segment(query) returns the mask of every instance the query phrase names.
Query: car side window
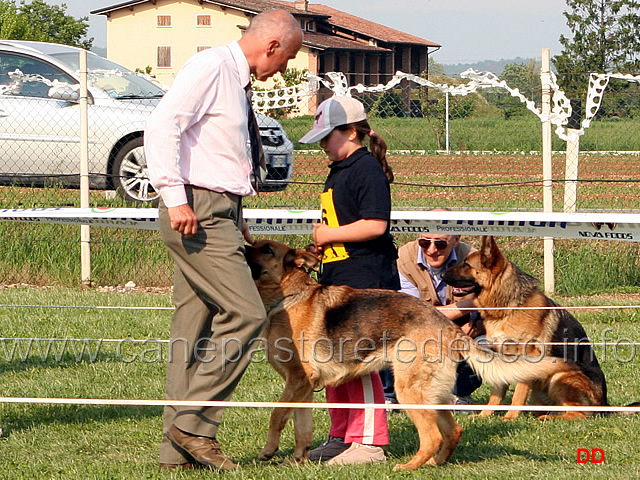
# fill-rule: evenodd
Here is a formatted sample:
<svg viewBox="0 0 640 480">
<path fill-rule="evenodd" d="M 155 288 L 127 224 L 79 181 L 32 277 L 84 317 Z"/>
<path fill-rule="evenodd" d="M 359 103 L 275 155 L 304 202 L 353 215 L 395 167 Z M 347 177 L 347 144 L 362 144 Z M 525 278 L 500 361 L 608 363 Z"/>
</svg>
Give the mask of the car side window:
<svg viewBox="0 0 640 480">
<path fill-rule="evenodd" d="M 48 92 L 50 88 L 50 83 L 55 80 L 71 84 L 77 83 L 73 78 L 57 68 L 47 63 L 31 57 L 20 55 L 0 52 L 0 93 L 7 95 L 48 98 Z M 15 74 L 12 76 L 8 75 L 11 73 Z"/>
</svg>

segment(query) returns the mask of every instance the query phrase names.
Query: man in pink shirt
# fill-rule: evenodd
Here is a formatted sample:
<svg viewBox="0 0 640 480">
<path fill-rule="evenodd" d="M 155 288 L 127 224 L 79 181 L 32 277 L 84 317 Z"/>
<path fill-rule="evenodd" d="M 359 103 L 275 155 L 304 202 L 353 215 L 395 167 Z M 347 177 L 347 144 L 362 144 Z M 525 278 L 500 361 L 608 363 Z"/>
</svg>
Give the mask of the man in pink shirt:
<svg viewBox="0 0 640 480">
<path fill-rule="evenodd" d="M 178 400 L 229 400 L 250 360 L 251 341 L 259 335 L 266 321 L 266 313 L 245 260 L 243 237 L 249 244 L 253 242 L 242 216 L 242 196 L 256 194 L 251 182 L 252 163 L 247 150 L 249 113 L 246 92 L 253 74 L 259 80 L 266 80 L 278 72 L 284 72 L 301 47 L 303 35 L 297 20 L 284 10 L 268 10 L 254 17 L 242 38 L 225 46 L 200 52 L 187 61 L 178 73 L 172 86 L 149 118 L 145 132 L 145 150 L 151 182 L 161 195 L 159 210 L 161 234 L 175 262 L 174 295 L 175 310 L 172 321 L 167 374 L 167 398 Z M 167 406 L 164 413 L 164 438 L 160 450 L 160 468 L 203 466 L 221 470 L 233 470 L 238 466 L 224 455 L 215 437 L 223 408 Z"/>
</svg>

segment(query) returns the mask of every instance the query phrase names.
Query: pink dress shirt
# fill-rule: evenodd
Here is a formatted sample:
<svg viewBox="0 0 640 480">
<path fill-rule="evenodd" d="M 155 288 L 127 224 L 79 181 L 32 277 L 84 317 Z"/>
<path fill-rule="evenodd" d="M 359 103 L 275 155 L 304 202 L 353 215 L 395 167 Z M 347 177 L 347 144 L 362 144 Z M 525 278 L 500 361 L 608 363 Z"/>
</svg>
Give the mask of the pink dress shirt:
<svg viewBox="0 0 640 480">
<path fill-rule="evenodd" d="M 187 203 L 184 185 L 189 184 L 218 192 L 227 192 L 242 196 L 255 194 L 250 179 L 252 169 L 247 147 L 248 136 L 247 121 L 247 98 L 244 87 L 250 83 L 250 70 L 247 60 L 238 43 L 234 41 L 228 45 L 200 52 L 189 59 L 179 71 L 173 84 L 148 119 L 144 135 L 144 147 L 151 183 L 159 192 L 166 206 L 173 207 Z"/>
</svg>

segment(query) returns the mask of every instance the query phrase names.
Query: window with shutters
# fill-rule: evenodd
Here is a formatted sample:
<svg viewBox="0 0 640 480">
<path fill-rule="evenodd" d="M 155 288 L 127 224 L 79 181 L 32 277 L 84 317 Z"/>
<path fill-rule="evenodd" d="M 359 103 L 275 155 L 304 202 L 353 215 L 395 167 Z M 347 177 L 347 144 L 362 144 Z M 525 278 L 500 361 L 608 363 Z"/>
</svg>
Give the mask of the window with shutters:
<svg viewBox="0 0 640 480">
<path fill-rule="evenodd" d="M 211 15 L 197 15 L 197 26 L 200 27 L 210 27 L 211 25 Z"/>
<path fill-rule="evenodd" d="M 171 46 L 157 46 L 157 68 L 167 68 L 171 67 Z"/>
<path fill-rule="evenodd" d="M 157 15 L 157 26 L 160 27 L 171 27 L 171 16 L 169 15 Z"/>
</svg>

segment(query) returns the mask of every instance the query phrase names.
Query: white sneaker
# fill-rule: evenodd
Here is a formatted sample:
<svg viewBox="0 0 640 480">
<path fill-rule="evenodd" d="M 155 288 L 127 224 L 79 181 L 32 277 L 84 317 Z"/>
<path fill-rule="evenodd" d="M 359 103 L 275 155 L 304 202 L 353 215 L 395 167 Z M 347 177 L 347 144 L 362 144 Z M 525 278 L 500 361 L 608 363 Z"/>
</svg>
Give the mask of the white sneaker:
<svg viewBox="0 0 640 480">
<path fill-rule="evenodd" d="M 335 457 L 327 461 L 327 465 L 351 465 L 360 464 L 377 463 L 386 461 L 386 457 L 382 448 L 378 446 L 360 444 L 352 441 L 351 447 Z"/>
<path fill-rule="evenodd" d="M 385 399 L 385 404 L 387 405 L 391 405 L 398 404 L 398 402 L 388 398 Z M 387 414 L 399 413 L 400 411 L 399 409 L 387 408 L 386 409 Z"/>
</svg>

